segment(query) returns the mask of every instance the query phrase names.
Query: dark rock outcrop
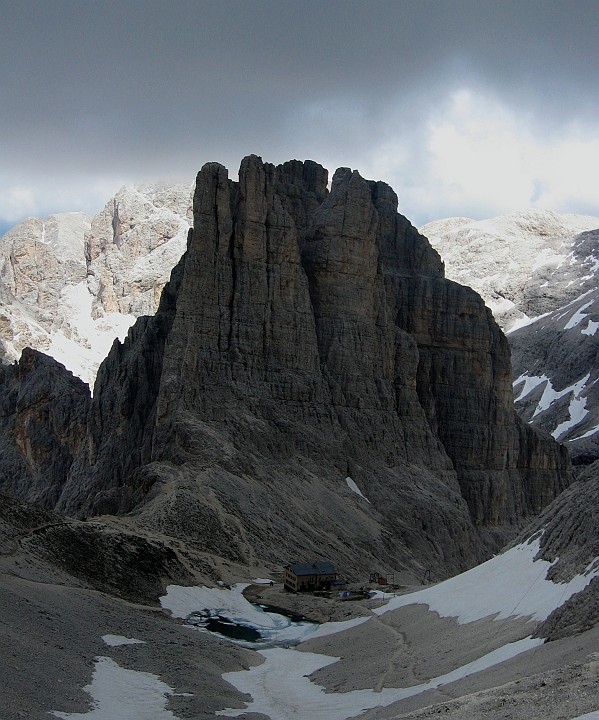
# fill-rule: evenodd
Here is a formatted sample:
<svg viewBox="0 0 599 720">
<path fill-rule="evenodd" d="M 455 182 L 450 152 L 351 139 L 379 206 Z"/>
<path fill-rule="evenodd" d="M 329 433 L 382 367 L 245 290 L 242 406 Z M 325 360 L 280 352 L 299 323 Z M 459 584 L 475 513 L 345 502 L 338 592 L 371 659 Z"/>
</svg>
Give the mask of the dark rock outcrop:
<svg viewBox="0 0 599 720">
<path fill-rule="evenodd" d="M 71 519 L 0 493 L 0 555 L 17 556 L 21 571 L 34 577 L 46 577 L 44 567 L 51 566 L 52 582 L 88 587 L 135 602 L 156 603 L 169 583 L 193 584 L 195 579 L 192 572 L 183 563 L 177 551 L 162 539 L 143 535 L 135 527 L 132 531 L 122 525 L 100 521 L 86 522 Z M 214 579 L 214 572 L 199 558 L 193 557 L 194 570 Z"/>
<path fill-rule="evenodd" d="M 89 387 L 51 358 L 26 347 L 19 362 L 8 366 L 0 366 L 0 489 L 48 508 L 54 508 L 74 459 L 87 433 L 87 413 L 90 402 Z"/>
<path fill-rule="evenodd" d="M 513 412 L 509 351 L 504 338 L 475 292 L 444 279 L 440 256 L 397 210 L 397 197 L 385 183 L 367 181 L 347 168 L 338 170 L 328 192 L 326 171 L 315 163 L 292 161 L 276 168 L 251 155 L 242 162 L 238 183 L 230 181 L 224 167 L 211 162 L 199 172 L 194 202 L 194 226 L 186 253 L 173 273 L 156 317 L 140 319 L 123 345 L 116 343 L 97 378 L 87 438 L 72 466 L 56 507 L 64 512 L 81 516 L 104 512 L 133 512 L 141 526 L 188 538 L 200 548 L 247 563 L 332 556 L 349 571 L 432 568 L 438 576 L 463 569 L 485 556 L 480 540 L 503 539 L 528 515 L 537 512 L 570 482 L 567 453 L 519 422 Z M 345 477 L 353 478 L 370 503 L 351 492 Z"/>
</svg>

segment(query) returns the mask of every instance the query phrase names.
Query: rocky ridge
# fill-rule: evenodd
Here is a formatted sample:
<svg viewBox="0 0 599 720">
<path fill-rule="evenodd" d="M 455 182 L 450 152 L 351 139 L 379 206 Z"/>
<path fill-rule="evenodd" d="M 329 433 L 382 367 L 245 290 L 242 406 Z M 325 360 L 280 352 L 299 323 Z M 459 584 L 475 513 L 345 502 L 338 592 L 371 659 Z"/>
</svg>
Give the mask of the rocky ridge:
<svg viewBox="0 0 599 720">
<path fill-rule="evenodd" d="M 194 228 L 186 251 L 165 289 L 156 316 L 138 320 L 124 344 L 116 343 L 101 369 L 87 419 L 87 431 L 62 486 L 56 509 L 75 515 L 131 512 L 141 528 L 187 538 L 201 548 L 247 564 L 332 555 L 350 573 L 378 567 L 449 574 L 475 563 L 560 492 L 569 482 L 568 459 L 560 448 L 521 423 L 513 413 L 509 353 L 504 337 L 476 292 L 445 279 L 439 256 L 397 210 L 397 197 L 385 183 L 367 181 L 348 169 L 337 170 L 329 193 L 326 171 L 316 163 L 291 161 L 275 168 L 253 156 L 243 160 L 237 184 L 220 164 L 208 164 L 199 172 L 194 200 Z M 350 476 L 370 502 L 355 496 L 344 480 Z"/>
</svg>

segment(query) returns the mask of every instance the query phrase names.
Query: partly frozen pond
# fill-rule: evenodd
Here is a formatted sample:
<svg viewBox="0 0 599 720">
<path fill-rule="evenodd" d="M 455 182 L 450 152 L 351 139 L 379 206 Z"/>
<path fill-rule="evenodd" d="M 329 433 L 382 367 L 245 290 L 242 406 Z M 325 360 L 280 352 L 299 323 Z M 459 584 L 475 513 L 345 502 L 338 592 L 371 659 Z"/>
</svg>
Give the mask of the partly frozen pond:
<svg viewBox="0 0 599 720">
<path fill-rule="evenodd" d="M 264 605 L 251 604 L 242 594 L 245 584 L 237 584 L 230 589 L 168 586 L 167 595 L 161 598 L 161 604 L 175 616 L 203 631 L 229 639 L 239 644 L 257 649 L 292 646 L 304 641 L 315 634 L 320 627 L 318 623 L 308 621 L 300 615 Z"/>
<path fill-rule="evenodd" d="M 264 605 L 255 605 L 256 609 L 264 614 L 264 620 L 259 624 L 250 623 L 246 620 L 228 616 L 226 609 L 205 609 L 193 612 L 186 618 L 185 622 L 212 634 L 227 638 L 245 646 L 260 649 L 282 646 L 287 647 L 298 644 L 315 633 L 320 624 L 306 620 L 303 616 L 293 613 L 288 613 L 280 609 Z"/>
</svg>

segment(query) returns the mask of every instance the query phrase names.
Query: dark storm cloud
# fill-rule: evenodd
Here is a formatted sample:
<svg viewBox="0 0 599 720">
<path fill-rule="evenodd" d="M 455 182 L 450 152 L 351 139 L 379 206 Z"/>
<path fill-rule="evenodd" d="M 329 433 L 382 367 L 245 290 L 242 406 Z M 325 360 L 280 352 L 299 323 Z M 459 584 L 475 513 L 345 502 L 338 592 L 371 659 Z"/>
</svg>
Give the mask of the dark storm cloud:
<svg viewBox="0 0 599 720">
<path fill-rule="evenodd" d="M 375 146 L 395 134 L 412 140 L 415 148 L 425 112 L 430 113 L 444 91 L 465 86 L 492 91 L 523 113 L 531 114 L 545 131 L 559 130 L 564 122 L 592 120 L 598 99 L 595 38 L 599 15 L 599 2 L 430 1 L 364 2 L 292 2 L 102 1 L 7 2 L 3 0 L 0 52 L 0 180 L 14 175 L 21 184 L 33 174 L 145 177 L 191 176 L 205 160 L 217 159 L 235 171 L 240 156 L 254 151 L 275 162 L 294 156 L 326 156 L 354 166 Z"/>
</svg>

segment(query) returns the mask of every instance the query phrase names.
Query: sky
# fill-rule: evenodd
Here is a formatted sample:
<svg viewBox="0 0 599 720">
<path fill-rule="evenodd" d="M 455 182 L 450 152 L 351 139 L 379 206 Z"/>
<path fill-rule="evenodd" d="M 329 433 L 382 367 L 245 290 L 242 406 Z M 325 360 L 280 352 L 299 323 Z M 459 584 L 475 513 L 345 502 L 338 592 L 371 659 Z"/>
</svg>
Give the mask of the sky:
<svg viewBox="0 0 599 720">
<path fill-rule="evenodd" d="M 365 178 L 387 181 L 399 195 L 399 210 L 416 225 L 453 215 L 479 219 L 531 207 L 599 216 L 599 101 L 597 29 L 599 22 L 598 0 L 327 0 L 101 0 L 0 0 L 0 233 L 26 216 L 80 210 L 95 214 L 123 184 L 182 181 L 191 183 L 204 162 L 219 161 L 235 176 L 242 156 L 254 153 L 275 164 L 294 158 L 316 160 L 333 172 L 340 165 L 358 170 Z"/>
</svg>

